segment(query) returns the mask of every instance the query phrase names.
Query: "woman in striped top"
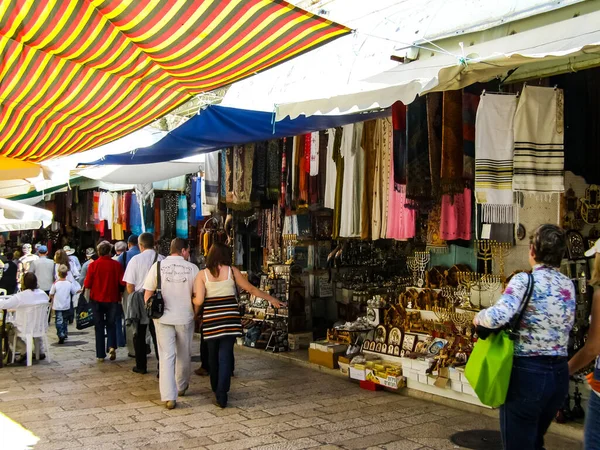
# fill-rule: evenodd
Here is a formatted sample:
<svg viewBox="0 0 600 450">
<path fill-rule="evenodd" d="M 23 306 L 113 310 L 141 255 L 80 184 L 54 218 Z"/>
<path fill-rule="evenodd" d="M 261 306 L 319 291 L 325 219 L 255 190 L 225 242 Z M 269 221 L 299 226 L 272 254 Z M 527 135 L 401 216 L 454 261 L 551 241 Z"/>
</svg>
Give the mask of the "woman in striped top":
<svg viewBox="0 0 600 450">
<path fill-rule="evenodd" d="M 278 308 L 283 305 L 280 301 L 253 286 L 245 279 L 237 268 L 231 266 L 232 257 L 230 248 L 223 243 L 214 243 L 211 247 L 206 259 L 206 268 L 196 279 L 194 306 L 198 309 L 203 306 L 202 321 L 202 332 L 208 346 L 211 387 L 216 397 L 216 405 L 222 408 L 227 406 L 227 396 L 230 386 L 230 381 L 233 368 L 233 351 L 235 338 L 242 335 L 241 319 L 236 298 L 236 285 L 241 289 L 246 291 L 255 296 L 267 300 L 273 307 Z"/>
</svg>

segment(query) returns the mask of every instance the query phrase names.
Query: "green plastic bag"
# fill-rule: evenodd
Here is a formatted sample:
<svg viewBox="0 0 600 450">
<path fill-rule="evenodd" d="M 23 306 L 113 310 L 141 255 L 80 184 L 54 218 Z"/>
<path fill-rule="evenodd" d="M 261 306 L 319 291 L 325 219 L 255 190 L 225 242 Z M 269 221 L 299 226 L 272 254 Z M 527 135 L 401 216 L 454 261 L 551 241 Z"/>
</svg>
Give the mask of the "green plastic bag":
<svg viewBox="0 0 600 450">
<path fill-rule="evenodd" d="M 465 376 L 481 402 L 486 405 L 493 407 L 498 407 L 504 404 L 508 390 L 512 370 L 514 349 L 514 343 L 507 331 L 502 330 L 489 336 L 485 340 L 479 339 L 475 344 L 465 368 Z"/>
</svg>

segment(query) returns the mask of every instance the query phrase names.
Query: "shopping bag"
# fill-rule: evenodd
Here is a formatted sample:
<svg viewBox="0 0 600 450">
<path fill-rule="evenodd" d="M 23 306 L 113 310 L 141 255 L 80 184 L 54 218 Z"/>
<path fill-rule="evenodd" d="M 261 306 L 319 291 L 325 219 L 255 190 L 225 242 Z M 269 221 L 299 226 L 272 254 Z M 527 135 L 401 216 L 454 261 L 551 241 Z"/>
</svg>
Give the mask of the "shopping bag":
<svg viewBox="0 0 600 450">
<path fill-rule="evenodd" d="M 80 330 L 88 328 L 94 325 L 94 317 L 92 308 L 90 303 L 86 300 L 84 295 L 82 293 L 77 306 L 76 327 L 79 331 Z"/>
<path fill-rule="evenodd" d="M 465 368 L 465 376 L 481 402 L 486 405 L 493 407 L 501 406 L 505 402 L 512 370 L 514 350 L 514 342 L 507 331 L 502 330 L 476 342 Z"/>
</svg>

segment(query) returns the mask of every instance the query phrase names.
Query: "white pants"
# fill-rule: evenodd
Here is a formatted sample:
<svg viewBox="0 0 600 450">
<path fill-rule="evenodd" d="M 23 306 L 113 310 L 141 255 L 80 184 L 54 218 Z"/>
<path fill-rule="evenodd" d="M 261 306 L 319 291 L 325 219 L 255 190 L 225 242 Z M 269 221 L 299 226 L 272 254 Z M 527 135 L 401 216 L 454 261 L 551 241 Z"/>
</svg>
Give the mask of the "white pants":
<svg viewBox="0 0 600 450">
<path fill-rule="evenodd" d="M 154 321 L 156 332 L 160 364 L 160 373 L 159 384 L 162 401 L 166 401 L 177 400 L 178 392 L 188 387 L 191 371 L 191 357 L 194 326 L 194 322 L 184 325 L 173 325 L 161 324 L 158 319 Z"/>
</svg>

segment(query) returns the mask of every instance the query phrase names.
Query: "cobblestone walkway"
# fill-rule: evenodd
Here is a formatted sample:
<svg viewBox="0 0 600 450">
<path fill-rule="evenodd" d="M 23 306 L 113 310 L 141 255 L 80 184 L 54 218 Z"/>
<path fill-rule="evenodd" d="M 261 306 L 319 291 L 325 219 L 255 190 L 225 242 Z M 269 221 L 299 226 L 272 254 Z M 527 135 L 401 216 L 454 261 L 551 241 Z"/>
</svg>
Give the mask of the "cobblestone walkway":
<svg viewBox="0 0 600 450">
<path fill-rule="evenodd" d="M 93 347 L 93 333 L 72 331 L 68 345 L 58 347 L 54 335 L 51 347 L 53 362 L 34 363 L 33 367 L 7 367 L 0 371 L 0 449 L 24 448 L 26 442 L 39 439 L 35 450 L 66 449 L 188 449 L 229 450 L 253 448 L 262 450 L 318 448 L 323 449 L 456 449 L 448 438 L 457 431 L 475 428 L 498 428 L 494 419 L 449 408 L 425 401 L 384 392 L 369 392 L 348 381 L 271 357 L 260 351 L 238 351 L 229 408 L 221 411 L 211 404 L 212 396 L 206 379 L 194 375 L 187 395 L 179 400 L 176 410 L 167 411 L 160 401 L 155 370 L 144 376 L 132 373 L 133 360 L 121 348 L 115 362 L 95 363 Z M 580 444 L 549 434 L 547 450 L 578 449 Z M 155 368 L 155 360 L 151 357 L 148 367 Z"/>
</svg>

